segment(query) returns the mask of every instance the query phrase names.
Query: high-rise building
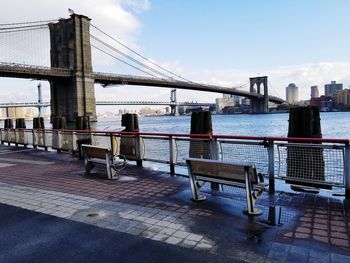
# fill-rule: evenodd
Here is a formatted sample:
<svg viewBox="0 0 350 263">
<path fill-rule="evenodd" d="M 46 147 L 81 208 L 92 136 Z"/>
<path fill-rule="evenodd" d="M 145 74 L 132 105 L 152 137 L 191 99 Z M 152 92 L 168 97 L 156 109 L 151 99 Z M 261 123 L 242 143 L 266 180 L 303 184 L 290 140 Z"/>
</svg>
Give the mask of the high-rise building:
<svg viewBox="0 0 350 263">
<path fill-rule="evenodd" d="M 344 107 L 349 108 L 350 106 L 350 89 L 343 89 L 345 90 L 341 90 L 335 93 L 333 96 L 335 100 L 335 104 L 338 105 L 340 105 Z"/>
<path fill-rule="evenodd" d="M 216 112 L 221 113 L 223 109 L 223 108 L 233 106 L 235 106 L 235 101 L 234 97 L 233 97 L 228 94 L 224 94 L 223 97 L 224 98 L 216 98 Z"/>
<path fill-rule="evenodd" d="M 319 96 L 319 90 L 317 85 L 313 86 L 311 86 L 311 99 L 314 98 L 318 98 Z"/>
<path fill-rule="evenodd" d="M 338 91 L 343 89 L 343 84 L 341 83 L 336 83 L 336 81 L 331 81 L 331 84 L 326 84 L 325 87 L 325 96 L 330 96 L 330 97 L 332 96 Z"/>
<path fill-rule="evenodd" d="M 286 89 L 286 101 L 290 104 L 296 104 L 298 101 L 298 88 L 294 83 L 290 83 Z"/>
</svg>

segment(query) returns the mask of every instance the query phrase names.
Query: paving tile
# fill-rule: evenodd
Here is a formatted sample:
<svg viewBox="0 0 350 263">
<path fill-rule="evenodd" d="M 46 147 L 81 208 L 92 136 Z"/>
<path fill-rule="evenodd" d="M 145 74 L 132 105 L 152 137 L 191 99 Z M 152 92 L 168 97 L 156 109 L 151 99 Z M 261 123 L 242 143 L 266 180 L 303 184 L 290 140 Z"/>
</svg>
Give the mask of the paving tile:
<svg viewBox="0 0 350 263">
<path fill-rule="evenodd" d="M 203 249 L 226 258 L 251 262 L 328 262 L 350 262 L 348 257 L 341 254 L 349 251 L 349 215 L 344 214 L 344 203 L 335 199 L 303 194 L 290 195 L 282 192 L 259 201 L 259 205 L 268 207 L 271 202 L 294 214 L 283 214 L 290 217 L 288 227 L 268 226 L 262 230 L 261 238 L 246 240 L 246 231 L 261 225 L 234 214 L 234 223 L 229 225 L 233 217 L 232 212 L 238 208 L 230 207 L 231 211 L 227 214 L 225 206 L 203 203 L 200 209 L 186 200 L 170 198 L 167 197 L 188 188 L 188 180 L 168 177 L 153 171 L 150 173 L 145 170 L 131 170 L 130 175 L 141 178 L 132 184 L 103 180 L 97 180 L 70 174 L 81 170 L 81 162 L 65 155 L 59 155 L 69 160 L 69 167 L 63 162 L 52 168 L 56 171 L 43 171 L 36 169 L 21 174 L 21 177 L 0 174 L 0 202 L 22 207 L 81 222 L 92 224 L 122 232 L 193 249 Z M 235 199 L 234 205 L 245 205 L 244 191 L 231 191 L 216 194 L 215 200 L 228 200 L 226 197 Z M 85 215 L 98 211 L 103 211 L 98 218 L 90 218 Z M 147 196 L 147 200 L 141 200 L 141 190 Z M 52 161 L 46 157 L 36 161 Z M 204 237 L 201 233 L 210 233 L 210 237 Z M 20 165 L 10 169 L 21 169 Z M 206 232 L 210 224 L 210 231 Z"/>
<path fill-rule="evenodd" d="M 179 230 L 174 233 L 173 234 L 174 237 L 183 238 L 184 238 L 188 237 L 191 233 L 185 231 Z"/>
<path fill-rule="evenodd" d="M 182 242 L 183 240 L 183 239 L 172 236 L 165 240 L 166 243 L 176 245 Z"/>
<path fill-rule="evenodd" d="M 196 241 L 198 242 L 199 241 L 204 237 L 201 235 L 190 233 L 186 238 L 186 239 Z"/>
<path fill-rule="evenodd" d="M 167 235 L 161 234 L 157 234 L 155 235 L 150 239 L 160 241 L 164 241 L 170 237 Z"/>
</svg>

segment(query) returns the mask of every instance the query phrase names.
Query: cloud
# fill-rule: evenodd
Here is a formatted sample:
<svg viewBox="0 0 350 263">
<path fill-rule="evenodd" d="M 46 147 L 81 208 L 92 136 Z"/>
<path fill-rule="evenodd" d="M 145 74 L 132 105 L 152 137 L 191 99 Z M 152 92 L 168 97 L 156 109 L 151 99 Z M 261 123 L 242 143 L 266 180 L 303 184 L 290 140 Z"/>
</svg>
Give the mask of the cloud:
<svg viewBox="0 0 350 263">
<path fill-rule="evenodd" d="M 142 25 L 138 17 L 139 14 L 150 9 L 150 4 L 148 0 L 96 0 L 63 0 L 57 1 L 49 0 L 45 1 L 39 0 L 12 0 L 5 3 L 0 10 L 1 23 L 55 19 L 62 17 L 68 18 L 68 8 L 72 9 L 77 13 L 87 15 L 92 19 L 91 23 L 97 26 L 135 50 L 142 52 L 142 47 L 138 40 L 139 35 L 142 31 Z M 344 83 L 344 89 L 350 85 L 350 78 L 349 74 L 350 62 L 325 62 L 323 63 L 316 63 L 282 66 L 261 70 L 260 76 L 267 75 L 269 79 L 270 94 L 285 98 L 285 87 L 290 83 L 295 83 L 299 88 L 299 99 L 309 99 L 310 86 L 318 84 L 321 95 L 324 91 L 324 84 L 329 83 L 333 80 Z M 199 69 L 195 71 L 189 71 L 187 67 L 183 65 L 180 58 L 174 61 L 162 61 L 157 58 L 151 58 L 158 64 L 186 78 L 197 82 L 232 87 L 243 86 L 242 88 L 248 90 L 249 77 L 258 76 L 257 72 L 247 70 L 232 68 L 213 70 Z M 100 100 L 108 99 L 119 100 L 134 100 L 151 99 L 158 96 L 170 96 L 170 89 L 149 88 L 141 87 L 123 86 L 106 89 L 96 86 L 96 97 Z M 0 89 L 1 93 L 14 98 L 20 92 L 28 95 L 28 100 L 36 99 L 36 88 L 37 82 L 6 80 L 2 79 Z M 118 63 L 117 68 L 115 62 L 94 51 L 94 66 L 96 71 L 101 71 L 122 73 L 122 66 Z M 209 102 L 213 102 L 216 96 L 221 98 L 220 94 L 178 90 L 178 99 L 182 101 L 191 100 Z M 114 41 L 104 37 L 92 29 L 92 33 L 107 42 L 115 45 Z M 45 100 L 49 99 L 48 83 L 43 84 Z M 150 62 L 144 62 L 148 65 L 154 67 Z M 22 55 L 17 55 L 18 59 L 22 59 Z M 11 51 L 14 56 L 16 51 Z M 121 48 L 122 52 L 126 50 Z"/>
<path fill-rule="evenodd" d="M 324 94 L 324 85 L 334 80 L 343 84 L 346 89 L 350 84 L 350 76 L 349 74 L 350 62 L 333 62 L 315 63 L 284 66 L 268 69 L 258 74 L 247 70 L 233 69 L 209 70 L 187 71 L 185 66 L 179 61 L 174 62 L 156 62 L 166 68 L 193 81 L 200 83 L 239 88 L 243 90 L 249 90 L 249 77 L 262 76 L 264 75 L 268 76 L 269 94 L 285 99 L 285 89 L 289 83 L 295 83 L 299 88 L 299 99 L 310 99 L 310 87 L 314 85 L 318 85 L 320 94 Z M 171 89 L 164 89 L 144 87 L 122 86 L 113 86 L 107 89 L 96 87 L 96 95 L 99 100 L 105 100 L 109 99 L 114 100 L 159 100 L 156 96 L 161 96 L 169 101 Z M 222 97 L 222 94 L 205 92 L 181 90 L 177 89 L 177 95 L 178 101 L 191 101 L 214 102 L 216 97 Z"/>
<path fill-rule="evenodd" d="M 12 1 L 7 1 L 0 10 L 1 23 L 8 23 L 34 21 L 49 20 L 69 17 L 68 8 L 73 9 L 75 13 L 86 15 L 91 18 L 91 23 L 102 29 L 109 34 L 117 38 L 122 42 L 127 43 L 131 48 L 140 49 L 140 45 L 137 42 L 137 37 L 140 31 L 141 25 L 137 17 L 138 14 L 148 10 L 149 4 L 148 0 L 99 0 L 98 2 L 94 0 L 64 0 L 56 1 L 50 0 L 46 1 L 38 0 L 14 0 Z M 101 55 L 99 52 L 93 51 L 93 57 L 97 65 L 104 64 L 111 65 L 111 60 L 105 55 Z M 49 41 L 46 39 L 39 44 L 45 48 L 48 57 L 49 55 Z M 91 33 L 98 35 L 98 33 L 91 28 Z M 18 41 L 18 36 L 15 36 L 13 42 Z M 32 52 L 37 52 L 32 46 Z M 18 49 L 22 49 L 20 45 Z M 35 36 L 34 38 L 40 38 Z M 29 59 L 27 58 L 27 64 Z"/>
<path fill-rule="evenodd" d="M 277 93 L 279 93 L 282 98 L 285 98 L 285 87 L 287 87 L 289 83 L 295 83 L 299 88 L 299 99 L 310 99 L 310 87 L 314 85 L 318 85 L 320 94 L 324 94 L 324 85 L 330 83 L 333 79 L 339 83 L 343 83 L 343 88 L 347 88 L 350 84 L 350 76 L 349 72 L 350 66 L 350 62 L 324 62 L 322 63 L 318 63 L 298 65 L 280 67 L 266 71 L 266 75 L 270 76 L 270 82 Z"/>
</svg>

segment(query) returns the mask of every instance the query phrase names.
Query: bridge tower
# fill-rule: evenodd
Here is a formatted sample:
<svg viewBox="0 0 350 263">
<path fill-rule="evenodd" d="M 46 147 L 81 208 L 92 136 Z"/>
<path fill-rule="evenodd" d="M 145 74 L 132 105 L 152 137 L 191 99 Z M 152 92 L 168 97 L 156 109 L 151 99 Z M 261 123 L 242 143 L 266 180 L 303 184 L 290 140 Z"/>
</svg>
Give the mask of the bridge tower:
<svg viewBox="0 0 350 263">
<path fill-rule="evenodd" d="M 72 77 L 68 80 L 61 80 L 55 79 L 50 82 L 51 90 L 51 121 L 54 117 L 65 116 L 68 122 L 75 122 L 77 116 L 89 116 L 91 121 L 96 121 L 96 112 L 93 74 L 91 56 L 90 33 L 90 19 L 82 15 L 73 14 L 69 19 L 60 19 L 58 23 L 49 23 L 51 48 L 50 50 L 51 60 L 51 67 L 68 68 L 72 73 Z"/>
<path fill-rule="evenodd" d="M 171 91 L 170 100 L 171 106 L 170 104 L 171 110 L 171 111 L 170 115 L 174 116 L 178 115 L 177 102 L 176 93 L 176 89 L 172 89 Z"/>
<path fill-rule="evenodd" d="M 262 97 L 258 98 L 251 99 L 251 112 L 254 113 L 267 113 L 269 112 L 268 105 L 269 100 L 268 99 L 268 87 L 267 76 L 264 76 L 260 77 L 256 77 L 250 78 L 250 92 L 255 92 L 262 95 Z M 263 85 L 263 89 L 261 89 L 261 85 Z M 264 92 L 262 94 L 261 90 L 262 91 Z"/>
</svg>

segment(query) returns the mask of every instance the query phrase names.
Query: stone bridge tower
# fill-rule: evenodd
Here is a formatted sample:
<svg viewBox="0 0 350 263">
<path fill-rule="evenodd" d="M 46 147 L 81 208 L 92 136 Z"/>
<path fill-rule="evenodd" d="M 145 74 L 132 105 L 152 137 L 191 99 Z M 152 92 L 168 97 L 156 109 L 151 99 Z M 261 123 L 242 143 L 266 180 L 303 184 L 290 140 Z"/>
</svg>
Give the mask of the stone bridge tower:
<svg viewBox="0 0 350 263">
<path fill-rule="evenodd" d="M 51 67 L 68 68 L 72 73 L 72 77 L 67 80 L 54 80 L 50 82 L 51 90 L 51 120 L 55 117 L 65 116 L 68 122 L 74 122 L 78 116 L 89 116 L 91 121 L 96 121 L 96 112 L 94 86 L 94 79 L 92 67 L 90 39 L 90 19 L 82 15 L 73 14 L 69 19 L 60 19 L 58 23 L 49 23 L 51 47 L 50 53 L 51 57 Z"/>
<path fill-rule="evenodd" d="M 267 113 L 269 112 L 268 105 L 268 85 L 267 76 L 263 76 L 261 77 L 256 77 L 250 78 L 250 92 L 255 92 L 262 95 L 262 97 L 261 98 L 257 98 L 251 99 L 251 112 L 254 113 Z M 263 89 L 261 89 L 261 85 L 263 85 Z"/>
</svg>

